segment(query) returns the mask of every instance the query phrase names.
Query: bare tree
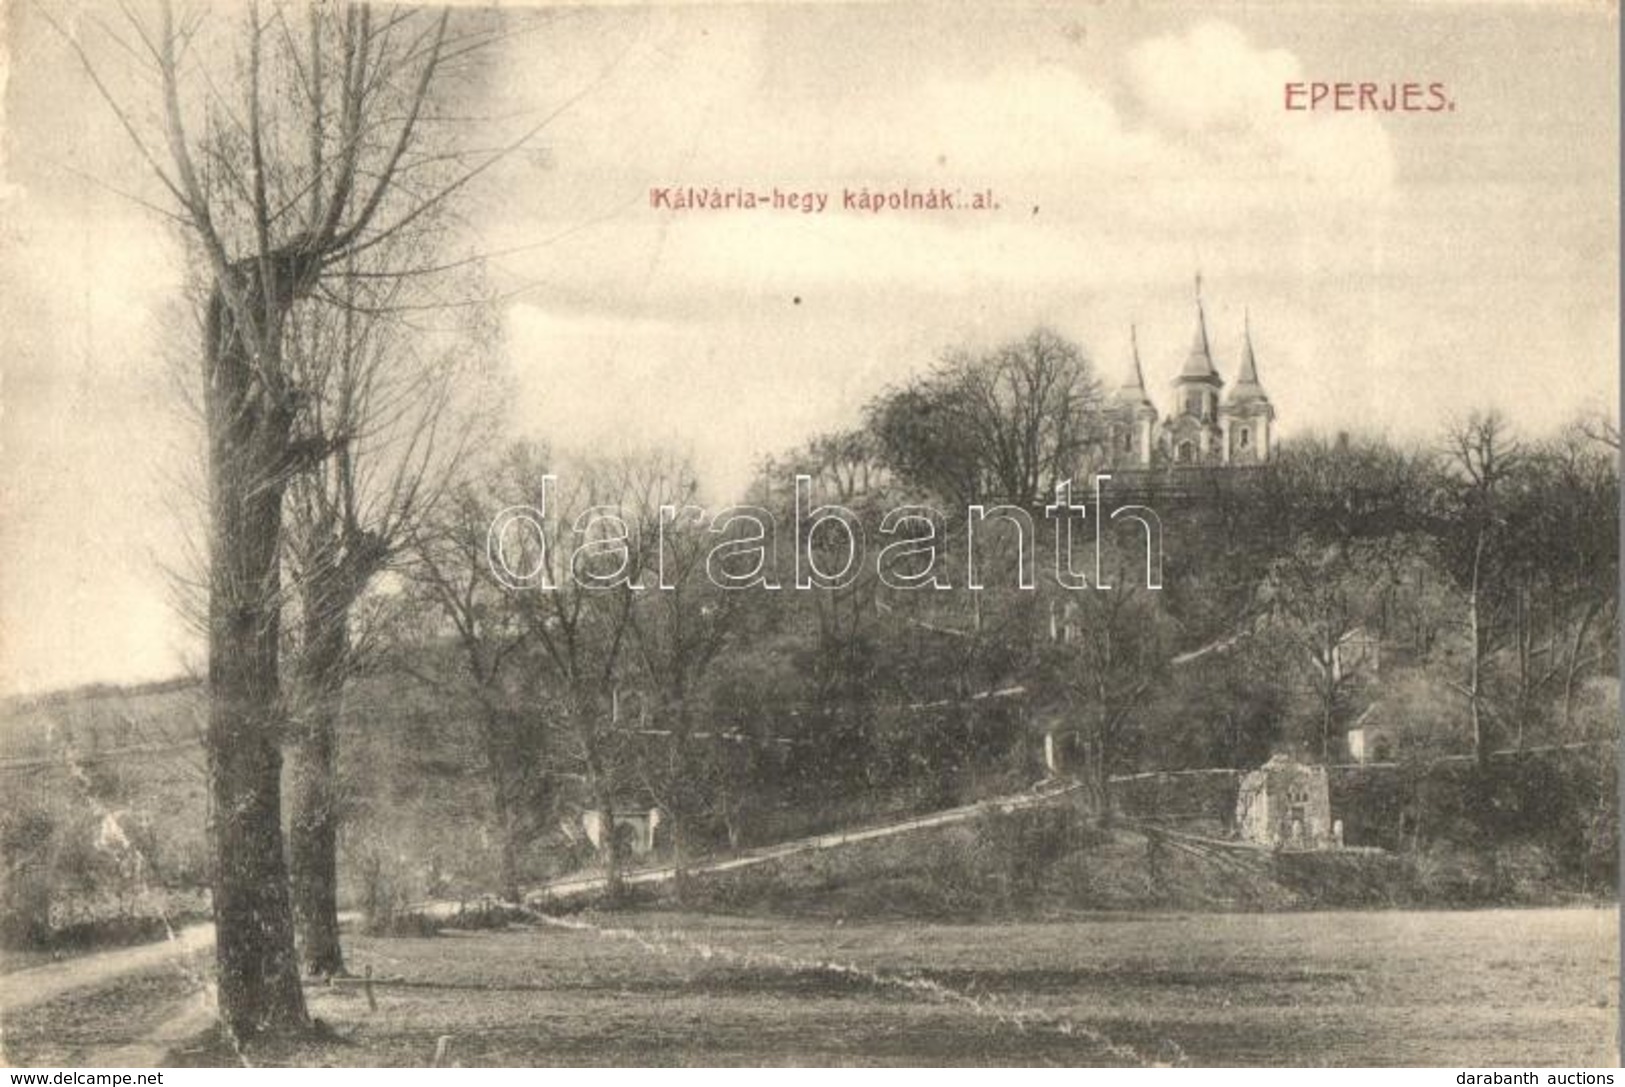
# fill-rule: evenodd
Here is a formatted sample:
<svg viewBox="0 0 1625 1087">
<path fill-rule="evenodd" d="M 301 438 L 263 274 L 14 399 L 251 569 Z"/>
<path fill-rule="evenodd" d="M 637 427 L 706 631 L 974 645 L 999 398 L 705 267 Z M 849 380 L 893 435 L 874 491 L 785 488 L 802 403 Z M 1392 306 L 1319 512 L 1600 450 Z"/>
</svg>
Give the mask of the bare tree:
<svg viewBox="0 0 1625 1087">
<path fill-rule="evenodd" d="M 294 909 L 303 967 L 312 976 L 344 972 L 337 917 L 338 729 L 346 680 L 354 669 L 351 612 L 371 582 L 400 554 L 447 491 L 492 418 L 482 373 L 478 311 L 469 307 L 453 341 L 441 343 L 397 319 L 396 308 L 414 298 L 401 278 L 365 276 L 353 263 L 324 293 L 324 300 L 296 309 L 288 335 L 288 364 L 307 395 L 311 429 L 332 439 L 333 453 L 322 464 L 294 478 L 289 488 L 286 556 L 298 612 L 291 713 L 289 848 Z M 359 258 L 368 268 L 383 269 L 399 264 L 385 246 Z"/>
<path fill-rule="evenodd" d="M 1504 493 L 1514 472 L 1522 465 L 1524 455 L 1521 445 L 1511 436 L 1508 422 L 1498 413 L 1475 413 L 1450 428 L 1445 439 L 1445 453 L 1456 532 L 1451 542 L 1454 573 L 1466 596 L 1465 630 L 1468 646 L 1468 670 L 1464 681 L 1453 684 L 1467 702 L 1474 749 L 1481 763 L 1486 763 L 1494 747 L 1486 729 L 1486 673 L 1501 634 L 1496 612 L 1503 598 L 1494 574 L 1501 555 L 1498 547 L 1505 523 Z"/>
<path fill-rule="evenodd" d="M 350 441 L 349 435 L 324 433 L 309 416 L 312 396 L 285 355 L 289 319 L 297 307 L 321 294 L 334 269 L 410 229 L 502 156 L 508 148 L 466 157 L 427 135 L 435 95 L 456 65 L 489 40 L 489 32 L 452 33 L 448 14 L 404 9 L 382 14 L 364 6 L 243 8 L 221 13 L 177 10 L 162 0 L 153 19 L 121 4 L 118 27 L 94 18 L 64 36 L 165 193 L 162 210 L 190 241 L 208 298 L 200 370 L 207 438 L 208 550 L 209 749 L 219 1000 L 222 1017 L 240 1043 L 264 1031 L 303 1028 L 307 1020 L 297 967 L 280 817 L 281 749 L 286 713 L 280 685 L 282 517 L 285 492 L 294 478 L 320 464 Z M 127 90 L 93 56 L 98 32 L 111 46 L 107 53 L 138 68 Z M 156 87 L 159 123 L 151 132 L 134 97 Z"/>
<path fill-rule="evenodd" d="M 1578 426 L 1578 430 L 1584 437 L 1613 451 L 1617 454 L 1621 447 L 1619 422 L 1607 413 L 1597 413 L 1582 421 Z"/>
<path fill-rule="evenodd" d="M 452 704 L 471 703 L 480 732 L 497 833 L 499 890 L 509 902 L 521 896 L 519 853 L 534 824 L 532 812 L 545 804 L 547 720 L 523 697 L 532 690 L 524 668 L 530 633 L 506 588 L 492 576 L 487 549 L 488 531 L 501 502 L 476 480 L 464 480 L 416 533 L 409 562 L 403 568 L 414 601 L 405 623 L 417 638 L 397 646 L 395 666 L 422 682 Z M 438 667 L 434 644 L 447 635 L 454 646 L 450 667 Z"/>
<path fill-rule="evenodd" d="M 1505 578 L 1508 583 L 1506 693 L 1500 700 L 1512 721 L 1515 741 L 1521 747 L 1529 729 L 1542 719 L 1552 690 L 1559 693 L 1557 709 L 1565 730 L 1572 727 L 1576 689 L 1583 676 L 1609 658 L 1617 604 L 1618 490 L 1617 454 L 1596 438 L 1591 420 L 1569 426 L 1552 439 L 1532 444 L 1504 497 Z"/>
<path fill-rule="evenodd" d="M 544 809 L 561 779 L 579 781 L 589 803 L 609 815 L 638 776 L 631 754 L 633 730 L 621 714 L 622 696 L 629 688 L 631 618 L 646 561 L 638 533 L 629 530 L 618 549 L 600 532 L 580 531 L 583 519 L 622 510 L 629 494 L 626 464 L 601 461 L 556 461 L 544 450 L 523 443 L 506 450 L 483 485 L 465 485 L 418 541 L 410 576 L 450 624 L 462 658 L 461 681 L 478 705 L 503 843 L 502 880 L 505 895 L 519 896 L 517 855 L 532 826 L 526 809 Z M 612 896 L 620 892 L 620 861 L 611 839 L 604 856 Z M 512 506 L 525 510 L 525 517 L 504 527 L 496 515 Z M 493 561 L 508 568 L 499 576 Z M 417 670 L 432 683 L 446 684 Z"/>
<path fill-rule="evenodd" d="M 1106 560 L 1114 570 L 1112 588 L 1067 594 L 1048 641 L 1039 652 L 1040 679 L 1057 693 L 1073 719 L 1090 801 L 1104 820 L 1111 820 L 1109 778 L 1131 751 L 1133 735 L 1156 683 L 1164 675 L 1170 656 L 1170 623 L 1161 608 L 1161 595 L 1135 579 L 1135 562 L 1115 553 Z"/>
<path fill-rule="evenodd" d="M 638 595 L 628 616 L 630 648 L 637 665 L 636 679 L 646 688 L 652 728 L 639 731 L 651 742 L 636 748 L 637 763 L 647 787 L 660 802 L 668 819 L 679 896 L 686 892 L 688 856 L 696 818 L 713 803 L 712 788 L 724 780 L 711 772 L 719 768 L 711 749 L 721 738 L 714 727 L 697 738 L 697 704 L 702 703 L 707 675 L 730 639 L 742 611 L 741 593 L 717 587 L 706 570 L 713 541 L 707 526 L 681 515 L 698 495 L 699 485 L 690 465 L 670 456 L 656 454 L 625 461 L 625 507 L 636 523 L 644 527 L 640 577 L 656 583 Z M 650 539 L 648 529 L 662 525 L 667 524 Z"/>
<path fill-rule="evenodd" d="M 528 568 L 544 570 L 549 589 L 538 591 L 519 590 L 508 595 L 526 631 L 530 655 L 527 665 L 541 690 L 534 711 L 550 719 L 560 773 L 569 773 L 583 783 L 587 797 L 605 818 L 604 859 L 609 896 L 616 899 L 622 894 L 622 858 L 616 846 L 613 814 L 623 801 L 623 791 L 635 778 L 629 731 L 621 719 L 621 696 L 629 666 L 631 621 L 645 565 L 640 534 L 632 524 L 624 535 L 603 536 L 584 523 L 599 514 L 621 518 L 629 488 L 624 463 L 582 460 L 564 464 L 557 486 L 540 501 L 538 466 L 520 464 L 511 494 L 528 496 L 530 507 L 542 513 L 548 547 Z"/>
<path fill-rule="evenodd" d="M 1378 623 L 1389 594 L 1405 580 L 1401 572 L 1410 549 L 1397 538 L 1377 545 L 1356 540 L 1324 544 L 1304 541 L 1273 563 L 1262 590 L 1273 624 L 1296 650 L 1295 656 L 1303 664 L 1315 711 L 1320 759 L 1332 757 L 1334 740 L 1341 738 L 1355 689 L 1368 680 L 1378 664 L 1368 647 L 1379 637 Z"/>
<path fill-rule="evenodd" d="M 868 408 L 868 421 L 883 461 L 904 481 L 959 505 L 988 500 L 1034 507 L 1043 503 L 1057 481 L 1078 474 L 1100 438 L 1101 392 L 1090 361 L 1077 346 L 1042 327 L 1024 338 L 979 354 L 963 349 L 949 351 L 931 373 L 877 399 Z"/>
</svg>

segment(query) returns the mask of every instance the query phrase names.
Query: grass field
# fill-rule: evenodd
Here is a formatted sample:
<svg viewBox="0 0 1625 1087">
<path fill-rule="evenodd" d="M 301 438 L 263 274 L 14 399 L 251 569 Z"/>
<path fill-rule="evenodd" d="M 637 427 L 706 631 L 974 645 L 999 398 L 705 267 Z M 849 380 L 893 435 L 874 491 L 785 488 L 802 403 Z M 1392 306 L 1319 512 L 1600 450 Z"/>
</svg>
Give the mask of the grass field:
<svg viewBox="0 0 1625 1087">
<path fill-rule="evenodd" d="M 258 1064 L 425 1065 L 446 1035 L 448 1061 L 464 1065 L 633 1064 L 1087 1064 L 1185 1061 L 1194 1064 L 1545 1066 L 1615 1064 L 1618 974 L 1617 910 L 1578 909 L 1442 913 L 1382 912 L 1104 916 L 1017 924 L 832 923 L 664 914 L 582 916 L 535 928 L 402 940 L 351 939 L 351 967 L 374 969 L 378 1010 L 372 1012 L 359 985 L 311 989 L 311 1007 L 339 1036 L 328 1043 L 263 1045 L 252 1056 Z M 154 1006 L 187 997 L 180 972 L 170 971 L 99 994 L 92 1014 L 73 1014 L 53 1000 L 5 1024 L 11 1061 L 85 1058 L 151 1029 Z M 202 1044 L 171 1052 L 177 1062 L 216 1063 L 230 1056 Z"/>
</svg>

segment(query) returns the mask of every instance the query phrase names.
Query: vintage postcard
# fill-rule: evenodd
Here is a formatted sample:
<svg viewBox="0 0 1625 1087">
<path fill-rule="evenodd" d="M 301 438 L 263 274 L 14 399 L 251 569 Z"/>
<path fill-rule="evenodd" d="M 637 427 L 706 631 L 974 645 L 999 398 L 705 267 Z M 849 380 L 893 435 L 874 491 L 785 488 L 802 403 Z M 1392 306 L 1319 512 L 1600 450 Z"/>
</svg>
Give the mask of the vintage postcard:
<svg viewBox="0 0 1625 1087">
<path fill-rule="evenodd" d="M 18 1068 L 649 1066 L 1447 1066 L 1460 1083 L 1606 1083 L 1619 1059 L 1619 25 L 1615 3 L 833 3 L 394 6 L 291 0 L 16 0 L 0 8 L 0 971 L 2 1062 Z"/>
</svg>

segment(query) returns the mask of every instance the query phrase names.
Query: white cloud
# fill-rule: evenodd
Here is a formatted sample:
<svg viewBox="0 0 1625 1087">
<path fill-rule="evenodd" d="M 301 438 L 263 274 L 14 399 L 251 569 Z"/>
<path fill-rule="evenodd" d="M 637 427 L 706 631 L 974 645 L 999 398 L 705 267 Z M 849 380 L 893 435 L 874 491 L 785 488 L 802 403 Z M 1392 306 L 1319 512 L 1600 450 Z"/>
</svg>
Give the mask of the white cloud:
<svg viewBox="0 0 1625 1087">
<path fill-rule="evenodd" d="M 1283 83 L 1300 77 L 1299 60 L 1286 50 L 1254 48 L 1239 29 L 1221 22 L 1209 21 L 1199 24 L 1182 36 L 1164 36 L 1144 41 L 1130 56 L 1129 65 L 1137 95 L 1157 121 L 1176 130 L 1196 134 L 1221 134 L 1255 128 L 1259 117 L 1280 110 Z"/>
<path fill-rule="evenodd" d="M 1302 69 L 1293 53 L 1253 45 L 1235 27 L 1209 20 L 1180 35 L 1145 40 L 1128 52 L 1121 87 L 1109 83 L 1106 72 L 1053 61 L 995 64 L 971 76 L 938 71 L 875 92 L 830 88 L 764 94 L 761 43 L 738 31 L 728 37 L 739 53 L 718 49 L 718 39 L 671 31 L 685 48 L 656 52 L 672 70 L 642 68 L 568 123 L 562 134 L 558 171 L 596 180 L 587 190 L 602 202 L 621 199 L 630 206 L 590 230 L 591 261 L 571 245 L 516 259 L 519 274 L 579 297 L 587 287 L 603 303 L 634 314 L 650 302 L 687 294 L 714 306 L 821 286 L 943 293 L 974 287 L 1105 287 L 1125 281 L 1184 279 L 1195 264 L 1227 252 L 1246 262 L 1287 259 L 1330 272 L 1361 259 L 1340 241 L 1388 204 L 1394 187 L 1394 154 L 1381 123 L 1369 117 L 1286 114 L 1281 87 Z M 827 191 L 832 203 L 824 215 L 656 211 L 647 207 L 649 186 L 690 185 Z M 840 209 L 843 186 L 938 186 L 968 191 L 991 186 L 1004 206 L 998 213 L 874 215 Z M 552 187 L 518 184 L 522 203 L 503 207 L 510 234 L 542 233 L 581 210 Z M 1272 254 L 1251 255 L 1264 242 Z"/>
<path fill-rule="evenodd" d="M 614 77 L 567 113 L 548 132 L 558 177 L 590 179 L 592 194 L 608 201 L 613 191 L 633 200 L 649 185 L 995 185 L 1056 215 L 1129 184 L 1175 183 L 1187 190 L 1244 181 L 1249 205 L 1317 200 L 1328 184 L 1365 196 L 1379 195 L 1394 177 L 1394 156 L 1381 122 L 1369 116 L 1285 113 L 1281 86 L 1301 73 L 1300 61 L 1289 51 L 1255 46 L 1234 26 L 1208 20 L 1183 35 L 1145 39 L 1124 57 L 1122 83 L 1113 82 L 1110 68 L 1077 61 L 1011 59 L 970 72 L 922 67 L 881 86 L 774 84 L 773 47 L 750 19 L 721 25 L 669 13 L 633 41 Z M 549 184 L 536 190 L 549 218 L 580 213 L 569 192 Z M 534 71 L 534 59 L 519 53 L 509 66 L 526 73 Z M 1190 202 L 1187 191 L 1170 209 L 1177 213 Z"/>
<path fill-rule="evenodd" d="M 1307 182 L 1317 186 L 1334 185 L 1351 194 L 1380 195 L 1393 183 L 1395 167 L 1393 149 L 1380 121 L 1372 115 L 1289 112 L 1284 109 L 1284 85 L 1303 79 L 1300 61 L 1288 50 L 1255 48 L 1240 30 L 1221 22 L 1207 20 L 1182 35 L 1158 37 L 1140 44 L 1128 58 L 1133 90 L 1154 123 L 1186 146 L 1203 149 L 1204 165 L 1225 172 L 1251 173 L 1289 187 Z"/>
</svg>

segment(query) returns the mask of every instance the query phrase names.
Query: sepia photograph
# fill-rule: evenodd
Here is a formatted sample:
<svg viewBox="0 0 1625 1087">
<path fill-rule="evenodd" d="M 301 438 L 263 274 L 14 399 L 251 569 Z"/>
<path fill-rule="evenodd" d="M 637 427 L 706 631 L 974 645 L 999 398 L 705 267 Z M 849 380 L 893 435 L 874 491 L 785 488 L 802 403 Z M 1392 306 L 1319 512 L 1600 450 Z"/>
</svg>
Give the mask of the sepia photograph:
<svg viewBox="0 0 1625 1087">
<path fill-rule="evenodd" d="M 237 1069 L 750 1068 L 1447 1069 L 1455 1083 L 1609 1084 L 1620 1061 L 1620 20 L 1613 0 L 1162 2 L 361 3 L 350 0 L 0 0 L 0 1066 L 161 1074 L 16 1082 L 160 1084 Z"/>
</svg>

